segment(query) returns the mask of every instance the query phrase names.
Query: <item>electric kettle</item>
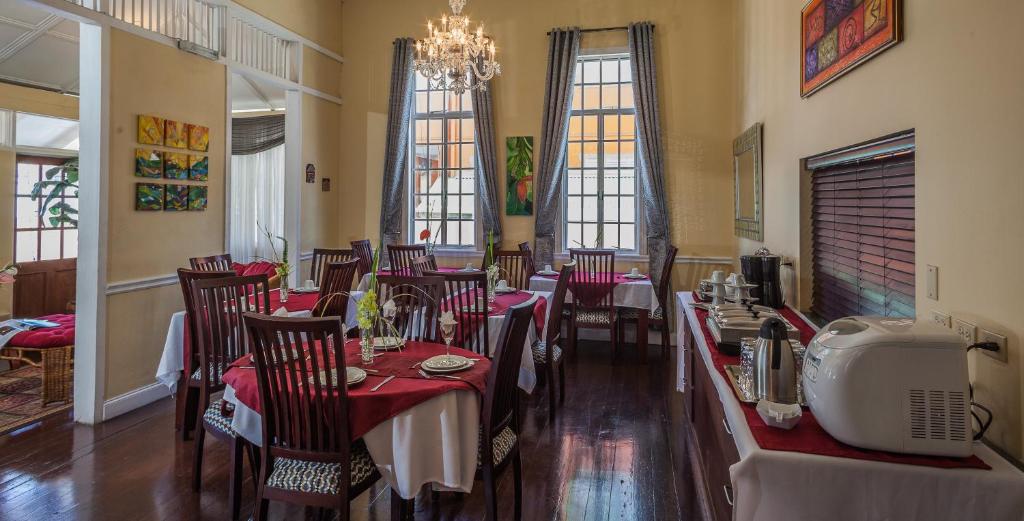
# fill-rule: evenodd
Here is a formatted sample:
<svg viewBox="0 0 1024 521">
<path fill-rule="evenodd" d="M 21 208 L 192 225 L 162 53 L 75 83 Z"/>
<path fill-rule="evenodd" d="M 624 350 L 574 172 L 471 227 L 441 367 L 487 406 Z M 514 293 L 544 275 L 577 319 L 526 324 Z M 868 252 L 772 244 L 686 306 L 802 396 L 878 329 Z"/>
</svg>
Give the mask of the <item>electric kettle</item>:
<svg viewBox="0 0 1024 521">
<path fill-rule="evenodd" d="M 787 327 L 783 321 L 777 318 L 771 317 L 765 320 L 759 329 L 759 336 L 753 347 L 753 393 L 756 400 L 764 400 L 785 404 L 797 403 L 797 379 L 792 345 L 789 340 Z"/>
</svg>

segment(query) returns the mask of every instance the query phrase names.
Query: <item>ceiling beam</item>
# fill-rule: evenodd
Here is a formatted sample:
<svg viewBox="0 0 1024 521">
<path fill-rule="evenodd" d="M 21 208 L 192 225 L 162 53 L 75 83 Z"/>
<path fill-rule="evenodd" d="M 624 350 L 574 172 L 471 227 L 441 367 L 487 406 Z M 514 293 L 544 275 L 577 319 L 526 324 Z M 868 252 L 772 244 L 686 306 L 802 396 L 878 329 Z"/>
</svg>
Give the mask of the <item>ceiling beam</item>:
<svg viewBox="0 0 1024 521">
<path fill-rule="evenodd" d="M 0 24 L 4 24 L 26 30 L 33 30 L 37 27 L 36 24 L 15 19 L 6 16 L 0 15 Z M 78 43 L 80 38 L 76 35 L 70 34 L 54 30 L 49 30 L 46 35 L 70 42 Z"/>
<path fill-rule="evenodd" d="M 35 27 L 17 38 L 0 50 L 0 63 L 4 62 L 12 57 L 42 36 L 62 21 L 60 17 L 51 14 L 38 23 Z"/>
<path fill-rule="evenodd" d="M 262 102 L 267 105 L 269 111 L 274 111 L 276 108 L 270 100 L 269 98 L 255 82 L 250 78 L 244 75 L 238 75 L 245 80 Z"/>
</svg>

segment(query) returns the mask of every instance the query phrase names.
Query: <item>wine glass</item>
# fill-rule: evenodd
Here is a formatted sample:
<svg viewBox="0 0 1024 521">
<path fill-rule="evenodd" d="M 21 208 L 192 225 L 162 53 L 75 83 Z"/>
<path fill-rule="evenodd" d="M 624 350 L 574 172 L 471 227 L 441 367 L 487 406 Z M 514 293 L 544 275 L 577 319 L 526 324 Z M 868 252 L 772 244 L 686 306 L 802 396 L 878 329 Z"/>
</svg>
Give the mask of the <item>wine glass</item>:
<svg viewBox="0 0 1024 521">
<path fill-rule="evenodd" d="M 455 330 L 455 322 L 442 321 L 440 326 L 442 337 L 446 345 L 446 357 L 450 357 L 450 345 L 454 338 Z"/>
</svg>

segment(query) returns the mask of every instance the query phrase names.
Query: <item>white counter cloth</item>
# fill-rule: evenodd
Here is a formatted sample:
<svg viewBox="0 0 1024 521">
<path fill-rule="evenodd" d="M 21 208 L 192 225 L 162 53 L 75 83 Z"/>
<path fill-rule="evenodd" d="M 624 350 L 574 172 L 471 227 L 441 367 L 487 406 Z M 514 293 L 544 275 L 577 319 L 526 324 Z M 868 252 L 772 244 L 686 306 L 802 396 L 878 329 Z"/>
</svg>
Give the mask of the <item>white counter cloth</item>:
<svg viewBox="0 0 1024 521">
<path fill-rule="evenodd" d="M 710 371 L 741 459 L 730 468 L 734 499 L 733 516 L 734 521 L 821 521 L 983 520 L 1024 521 L 1024 474 L 982 443 L 974 444 L 975 455 L 991 466 L 992 470 L 970 469 L 948 469 L 815 455 L 795 452 L 763 450 L 756 444 L 733 390 L 718 371 Z M 678 292 L 676 296 L 677 325 L 696 324 L 691 292 Z M 698 327 L 694 327 L 694 347 L 709 367 L 713 367 L 708 345 Z M 684 382 L 683 357 L 679 357 L 677 381 Z"/>
<path fill-rule="evenodd" d="M 613 306 L 643 309 L 654 311 L 660 306 L 655 290 L 650 279 L 615 284 L 613 291 Z M 530 290 L 553 292 L 555 291 L 558 279 L 535 275 L 530 278 Z M 566 292 L 566 302 L 572 302 L 572 295 L 571 290 Z"/>
</svg>

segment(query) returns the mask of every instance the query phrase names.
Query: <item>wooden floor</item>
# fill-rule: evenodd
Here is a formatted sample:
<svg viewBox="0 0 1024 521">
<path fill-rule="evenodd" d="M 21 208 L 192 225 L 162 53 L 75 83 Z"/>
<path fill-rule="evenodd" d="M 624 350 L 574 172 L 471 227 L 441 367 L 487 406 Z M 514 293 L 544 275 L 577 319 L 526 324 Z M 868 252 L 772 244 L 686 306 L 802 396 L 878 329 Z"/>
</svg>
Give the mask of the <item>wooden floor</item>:
<svg viewBox="0 0 1024 521">
<path fill-rule="evenodd" d="M 669 440 L 670 422 L 667 405 L 674 383 L 674 363 L 658 360 L 658 349 L 651 349 L 650 364 L 641 365 L 630 355 L 613 366 L 607 344 L 581 344 L 578 360 L 567 365 L 567 400 L 554 424 L 548 422 L 546 397 L 531 398 L 523 434 L 524 484 L 524 520 L 682 520 L 697 519 L 679 507 L 693 502 L 677 496 L 675 480 L 690 479 L 674 472 Z M 0 438 L 0 519 L 217 520 L 227 519 L 227 450 L 216 441 L 208 442 L 202 494 L 192 493 L 189 483 L 192 443 L 179 441 L 173 430 L 174 403 L 167 399 L 94 427 L 74 425 L 67 416 L 52 418 Z M 471 496 L 443 495 L 437 503 L 422 493 L 416 503 L 416 520 L 483 520 L 482 485 L 479 481 Z M 389 520 L 389 490 L 380 483 L 352 504 L 353 520 Z M 511 519 L 512 503 L 511 471 L 499 481 L 501 519 Z M 274 503 L 270 519 L 304 519 L 306 511 Z M 253 490 L 247 480 L 242 517 L 251 514 Z"/>
</svg>

